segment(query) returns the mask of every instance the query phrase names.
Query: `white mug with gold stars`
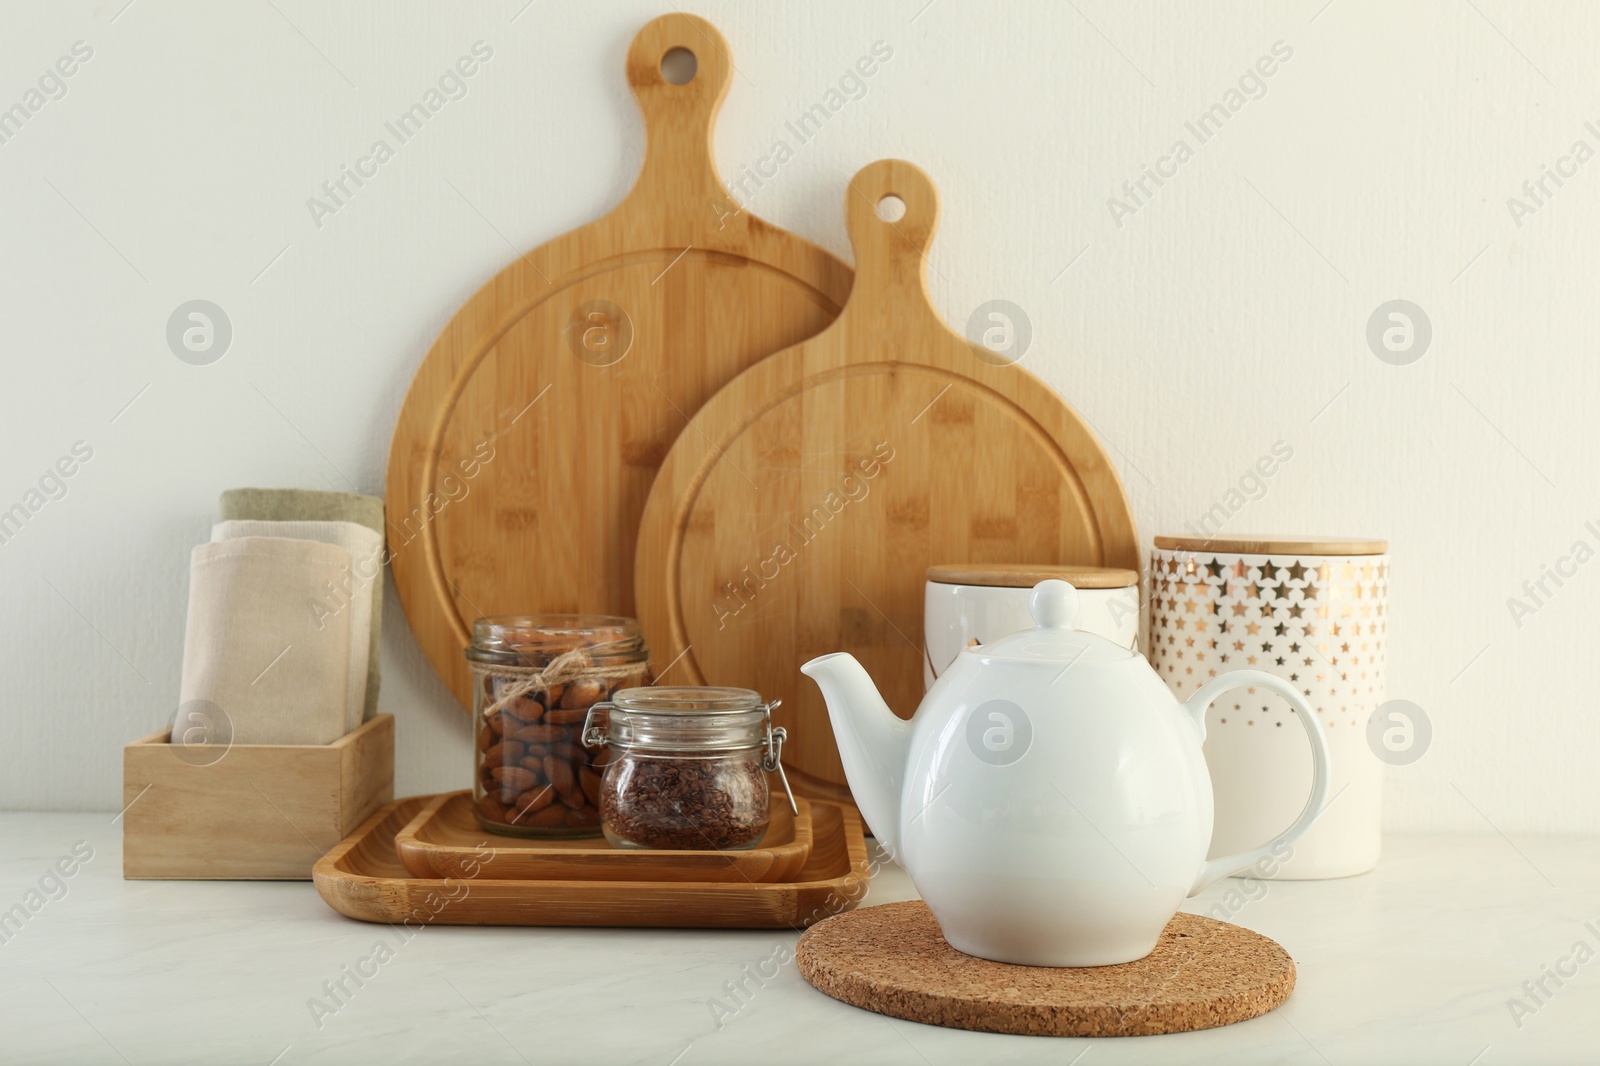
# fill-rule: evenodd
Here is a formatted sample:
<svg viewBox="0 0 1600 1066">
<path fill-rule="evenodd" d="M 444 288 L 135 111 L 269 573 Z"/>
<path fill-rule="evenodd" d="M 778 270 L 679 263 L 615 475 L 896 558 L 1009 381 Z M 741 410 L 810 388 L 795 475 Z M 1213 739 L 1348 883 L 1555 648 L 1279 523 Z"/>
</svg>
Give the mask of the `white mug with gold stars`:
<svg viewBox="0 0 1600 1066">
<path fill-rule="evenodd" d="M 1384 694 L 1389 559 L 1384 541 L 1322 538 L 1157 536 L 1151 559 L 1149 659 L 1180 700 L 1219 674 L 1248 666 L 1275 674 L 1299 688 L 1320 716 L 1332 757 L 1331 800 L 1322 817 L 1265 876 L 1293 879 L 1333 878 L 1363 873 L 1377 865 L 1381 849 L 1382 762 L 1368 746 L 1366 724 Z M 1311 763 L 1305 731 L 1294 726 L 1288 702 L 1269 692 L 1241 688 L 1219 701 L 1209 721 L 1204 749 L 1213 782 L 1216 812 L 1210 855 L 1223 855 L 1254 847 L 1290 826 L 1303 808 L 1312 785 Z"/>
</svg>

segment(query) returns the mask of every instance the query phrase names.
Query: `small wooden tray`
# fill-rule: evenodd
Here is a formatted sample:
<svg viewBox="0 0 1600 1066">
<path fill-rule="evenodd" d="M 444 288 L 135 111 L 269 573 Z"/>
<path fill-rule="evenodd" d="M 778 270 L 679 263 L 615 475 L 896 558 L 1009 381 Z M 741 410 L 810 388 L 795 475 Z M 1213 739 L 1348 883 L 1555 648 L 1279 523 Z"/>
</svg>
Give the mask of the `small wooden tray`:
<svg viewBox="0 0 1600 1066">
<path fill-rule="evenodd" d="M 335 911 L 358 920 L 386 923 L 458 925 L 731 928 L 804 928 L 832 915 L 853 909 L 867 890 L 870 872 L 860 819 L 853 809 L 826 802 L 812 802 L 813 847 L 794 881 L 779 883 L 659 882 L 575 880 L 498 880 L 481 867 L 477 878 L 413 878 L 396 855 L 395 837 L 435 796 L 417 796 L 387 805 L 316 863 L 312 877 L 319 894 Z"/>
<path fill-rule="evenodd" d="M 525 839 L 492 834 L 477 824 L 470 791 L 435 796 L 395 836 L 396 855 L 411 874 L 423 878 L 488 876 L 498 880 L 557 880 L 745 882 L 764 883 L 792 881 L 800 872 L 812 848 L 812 819 L 808 801 L 797 800 L 801 813 L 796 817 L 784 802 L 774 801 L 767 836 L 760 846 L 745 851 L 687 850 L 682 851 L 630 850 L 616 848 L 603 839 Z"/>
</svg>

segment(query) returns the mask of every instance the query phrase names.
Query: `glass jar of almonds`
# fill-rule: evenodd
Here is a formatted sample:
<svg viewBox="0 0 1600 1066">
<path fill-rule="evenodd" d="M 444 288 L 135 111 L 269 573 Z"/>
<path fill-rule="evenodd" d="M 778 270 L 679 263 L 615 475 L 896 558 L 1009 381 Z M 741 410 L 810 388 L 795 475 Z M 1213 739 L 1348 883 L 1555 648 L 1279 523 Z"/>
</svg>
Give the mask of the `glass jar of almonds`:
<svg viewBox="0 0 1600 1066">
<path fill-rule="evenodd" d="M 576 837 L 601 835 L 599 800 L 601 778 L 611 753 L 607 748 L 589 752 L 582 743 L 583 724 L 592 705 L 608 700 L 617 690 L 647 681 L 647 654 L 636 620 L 620 616 L 551 615 L 485 617 L 474 623 L 473 640 L 465 654 L 474 676 L 474 801 L 479 824 L 490 832 L 527 837 Z"/>
</svg>

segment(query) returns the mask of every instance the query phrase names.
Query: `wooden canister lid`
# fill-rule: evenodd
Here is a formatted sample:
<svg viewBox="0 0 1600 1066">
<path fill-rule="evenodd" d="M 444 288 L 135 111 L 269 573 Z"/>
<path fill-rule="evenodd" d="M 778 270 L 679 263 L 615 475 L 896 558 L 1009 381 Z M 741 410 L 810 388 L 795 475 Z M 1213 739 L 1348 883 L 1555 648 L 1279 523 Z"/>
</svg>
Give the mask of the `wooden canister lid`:
<svg viewBox="0 0 1600 1066">
<path fill-rule="evenodd" d="M 1358 556 L 1383 554 L 1389 549 L 1385 540 L 1348 537 L 1325 537 L 1239 534 L 1224 537 L 1182 536 L 1155 536 L 1153 545 L 1158 549 L 1250 555 L 1288 554 L 1310 556 Z"/>
<path fill-rule="evenodd" d="M 1068 565 L 1032 564 L 989 564 L 974 563 L 930 566 L 926 572 L 927 580 L 934 583 L 994 587 L 1030 588 L 1042 581 L 1050 579 L 1066 580 L 1078 589 L 1110 589 L 1132 587 L 1139 585 L 1139 575 L 1131 569 Z"/>
</svg>

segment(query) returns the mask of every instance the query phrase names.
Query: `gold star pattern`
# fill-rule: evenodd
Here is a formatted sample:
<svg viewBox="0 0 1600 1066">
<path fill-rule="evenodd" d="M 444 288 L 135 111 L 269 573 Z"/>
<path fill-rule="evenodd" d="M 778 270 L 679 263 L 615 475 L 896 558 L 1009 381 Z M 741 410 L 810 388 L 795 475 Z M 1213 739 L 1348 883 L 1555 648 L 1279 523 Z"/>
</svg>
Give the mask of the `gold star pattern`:
<svg viewBox="0 0 1600 1066">
<path fill-rule="evenodd" d="M 1386 558 L 1278 558 L 1248 564 L 1243 557 L 1199 556 L 1157 550 L 1152 557 L 1150 658 L 1182 699 L 1208 680 L 1239 666 L 1236 657 L 1297 684 L 1320 714 L 1337 705 L 1353 726 L 1364 725 L 1367 711 L 1382 699 L 1389 565 Z M 1232 721 L 1234 729 L 1267 722 L 1288 707 L 1279 701 L 1261 706 L 1261 721 L 1241 715 Z M 1338 654 L 1330 658 L 1328 644 L 1316 645 L 1320 629 Z M 1313 676 L 1308 670 L 1317 666 L 1333 668 Z M 1235 635 L 1253 638 L 1249 648 Z M 1170 633 L 1183 633 L 1181 645 Z"/>
</svg>

